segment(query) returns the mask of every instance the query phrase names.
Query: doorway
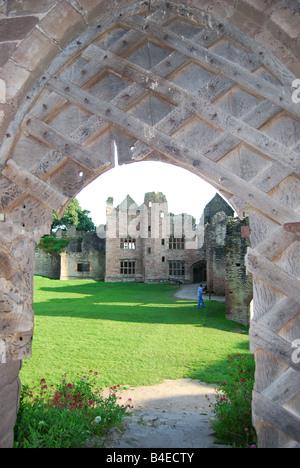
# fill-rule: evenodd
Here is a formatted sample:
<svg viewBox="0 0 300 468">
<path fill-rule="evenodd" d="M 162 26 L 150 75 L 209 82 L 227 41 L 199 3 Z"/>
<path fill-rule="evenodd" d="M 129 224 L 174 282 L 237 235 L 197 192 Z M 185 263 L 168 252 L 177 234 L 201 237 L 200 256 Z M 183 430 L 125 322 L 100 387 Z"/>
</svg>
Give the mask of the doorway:
<svg viewBox="0 0 300 468">
<path fill-rule="evenodd" d="M 193 272 L 193 283 L 207 282 L 206 281 L 207 276 L 206 273 L 206 260 L 202 260 L 195 264 L 193 267 L 192 274 Z"/>
</svg>

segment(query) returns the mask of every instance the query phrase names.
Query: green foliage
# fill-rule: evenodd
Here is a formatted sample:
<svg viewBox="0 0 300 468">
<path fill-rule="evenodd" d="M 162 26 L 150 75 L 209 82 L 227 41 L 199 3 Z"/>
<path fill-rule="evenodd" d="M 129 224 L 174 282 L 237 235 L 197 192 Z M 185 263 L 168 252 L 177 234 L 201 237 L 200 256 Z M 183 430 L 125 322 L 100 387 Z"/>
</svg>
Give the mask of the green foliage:
<svg viewBox="0 0 300 468">
<path fill-rule="evenodd" d="M 40 247 L 46 251 L 46 252 L 51 254 L 52 253 L 59 252 L 66 247 L 67 247 L 70 241 L 69 239 L 57 239 L 51 236 L 45 236 L 40 240 L 39 247 Z"/>
<path fill-rule="evenodd" d="M 78 231 L 90 232 L 94 231 L 96 228 L 92 220 L 88 215 L 89 215 L 90 211 L 86 210 L 81 210 L 83 211 L 77 211 L 78 215 L 78 223 L 76 227 Z"/>
<path fill-rule="evenodd" d="M 97 389 L 96 380 L 98 373 L 90 370 L 86 375 L 78 374 L 67 380 L 67 374 L 57 386 L 48 385 L 45 378 L 41 379 L 38 387 L 32 390 L 27 386 L 22 387 L 20 402 L 20 407 L 15 428 L 15 448 L 82 448 L 93 443 L 101 447 L 110 428 L 118 425 L 131 407 L 131 403 L 118 404 L 118 398 L 116 393 L 117 387 L 111 387 L 109 396 L 105 398 L 101 395 L 101 389 Z"/>
<path fill-rule="evenodd" d="M 66 209 L 61 219 L 58 219 L 58 216 L 56 212 L 53 212 L 53 218 L 52 229 L 59 227 L 63 228 L 67 228 L 73 224 L 77 230 L 81 231 L 90 232 L 95 230 L 96 228 L 91 218 L 88 216 L 90 212 L 87 210 L 82 210 L 79 203 L 75 197 L 70 203 Z"/>
<path fill-rule="evenodd" d="M 238 354 L 235 356 L 228 355 L 228 376 L 225 382 L 218 382 L 216 403 L 212 404 L 214 415 L 213 427 L 217 435 L 218 443 L 229 445 L 241 448 L 256 446 L 256 433 L 251 421 L 251 412 L 252 392 L 254 384 L 255 363 L 253 355 L 249 354 L 244 355 Z"/>
</svg>

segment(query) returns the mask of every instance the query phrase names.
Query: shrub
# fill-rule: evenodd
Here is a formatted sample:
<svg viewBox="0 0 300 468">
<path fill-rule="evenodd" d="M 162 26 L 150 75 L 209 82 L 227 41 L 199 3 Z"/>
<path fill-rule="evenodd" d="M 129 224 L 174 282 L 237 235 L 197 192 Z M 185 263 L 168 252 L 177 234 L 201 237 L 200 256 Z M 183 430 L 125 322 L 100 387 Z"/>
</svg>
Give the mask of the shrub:
<svg viewBox="0 0 300 468">
<path fill-rule="evenodd" d="M 40 240 L 39 247 L 43 249 L 46 253 L 53 254 L 62 250 L 67 247 L 70 242 L 70 239 L 56 239 L 55 237 L 51 236 L 45 236 Z"/>
<path fill-rule="evenodd" d="M 66 380 L 66 376 L 58 386 L 48 385 L 45 379 L 41 379 L 39 386 L 32 390 L 27 386 L 22 387 L 19 410 L 15 427 L 15 448 L 81 448 L 92 442 L 98 445 L 103 445 L 105 438 L 110 428 L 118 425 L 132 407 L 128 400 L 124 405 L 117 404 L 119 398 L 116 392 L 120 386 L 111 387 L 108 398 L 104 398 L 101 394 L 101 389 L 97 389 L 96 384 L 97 372 L 90 371 L 86 375 L 78 374 L 70 380 Z"/>
<path fill-rule="evenodd" d="M 223 444 L 230 445 L 233 447 L 256 447 L 256 433 L 252 423 L 251 411 L 252 393 L 254 382 L 255 362 L 252 354 L 244 355 L 237 354 L 236 356 L 228 356 L 229 361 L 228 366 L 228 379 L 224 382 L 218 382 L 216 401 L 212 404 L 214 417 L 212 424 L 217 436 L 217 442 Z"/>
</svg>

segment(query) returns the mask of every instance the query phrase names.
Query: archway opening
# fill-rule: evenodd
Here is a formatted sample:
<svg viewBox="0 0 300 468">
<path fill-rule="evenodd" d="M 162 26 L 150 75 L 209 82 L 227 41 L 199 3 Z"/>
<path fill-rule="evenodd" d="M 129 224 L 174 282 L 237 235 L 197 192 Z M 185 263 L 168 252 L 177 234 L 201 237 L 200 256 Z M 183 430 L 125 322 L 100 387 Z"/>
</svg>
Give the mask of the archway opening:
<svg viewBox="0 0 300 468">
<path fill-rule="evenodd" d="M 206 270 L 206 262 L 204 259 L 193 266 L 193 283 L 198 283 L 196 284 L 202 283 L 206 284 L 207 279 Z"/>
<path fill-rule="evenodd" d="M 297 376 L 298 370 L 289 352 L 298 328 L 299 310 L 299 270 L 293 259 L 299 252 L 297 229 L 299 198 L 299 169 L 295 163 L 299 155 L 299 109 L 292 97 L 291 83 L 295 83 L 295 75 L 266 50 L 230 24 L 196 8 L 170 3 L 152 2 L 152 10 L 138 2 L 126 10 L 105 16 L 102 23 L 94 24 L 72 42 L 62 51 L 28 94 L 7 132 L 1 148 L 1 232 L 3 248 L 1 259 L 5 301 L 11 313 L 4 316 L 5 331 L 1 336 L 1 355 L 15 360 L 30 357 L 33 320 L 32 299 L 33 245 L 49 227 L 52 209 L 62 212 L 73 197 L 86 185 L 113 165 L 112 141 L 119 142 L 121 164 L 144 160 L 158 160 L 176 164 L 197 174 L 213 184 L 240 214 L 250 212 L 252 246 L 247 255 L 247 269 L 255 275 L 255 302 L 253 311 L 252 348 L 257 356 L 257 382 L 254 394 L 256 422 L 265 441 L 274 440 L 286 445 L 299 443 L 299 411 L 295 417 L 295 403 L 300 397 L 296 387 L 278 398 L 273 391 Z M 265 361 L 270 369 L 267 382 L 264 373 Z M 288 312 L 283 318 L 280 314 L 284 307 Z"/>
</svg>

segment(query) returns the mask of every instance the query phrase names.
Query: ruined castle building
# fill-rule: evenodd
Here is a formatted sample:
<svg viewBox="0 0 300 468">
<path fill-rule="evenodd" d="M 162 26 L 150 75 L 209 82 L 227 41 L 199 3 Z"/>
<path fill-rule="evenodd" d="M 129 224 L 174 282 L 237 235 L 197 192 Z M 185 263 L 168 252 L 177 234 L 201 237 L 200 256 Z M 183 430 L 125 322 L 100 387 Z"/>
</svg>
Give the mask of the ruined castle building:
<svg viewBox="0 0 300 468">
<path fill-rule="evenodd" d="M 186 214 L 175 215 L 168 213 L 168 206 L 166 196 L 160 192 L 145 193 L 144 203 L 139 207 L 128 195 L 118 207 L 114 208 L 110 201 L 107 207 L 106 255 L 106 281 L 137 281 L 163 283 L 188 283 L 193 282 L 193 268 L 201 262 L 205 262 L 205 251 L 202 247 L 204 238 L 204 225 L 200 226 L 196 229 L 191 216 Z M 202 274 L 205 278 L 205 266 Z"/>
<path fill-rule="evenodd" d="M 143 160 L 155 160 L 177 165 L 196 174 L 213 185 L 231 205 L 241 219 L 248 213 L 251 246 L 247 247 L 246 266 L 253 279 L 253 302 L 250 331 L 251 349 L 255 356 L 256 368 L 252 407 L 253 420 L 258 436 L 259 447 L 300 447 L 299 338 L 300 333 L 299 240 L 300 56 L 299 41 L 300 8 L 298 0 L 202 0 L 75 0 L 0 0 L 0 249 L 0 447 L 12 446 L 19 388 L 18 373 L 22 359 L 30 359 L 34 319 L 32 298 L 35 248 L 41 237 L 49 233 L 53 209 L 61 215 L 74 196 L 88 184 L 114 165 L 114 146 L 118 146 L 118 161 L 120 165 Z M 118 265 L 120 275 L 133 270 L 132 249 L 128 248 L 127 255 L 123 255 L 123 269 Z M 160 245 L 145 245 L 159 253 Z M 174 258 L 172 272 L 180 272 Z M 133 240 L 127 240 L 127 247 L 135 245 Z M 179 255 L 180 247 L 172 252 Z"/>
<path fill-rule="evenodd" d="M 234 211 L 218 193 L 214 197 L 206 206 L 199 222 L 186 213 L 177 215 L 169 213 L 167 199 L 161 192 L 145 193 L 144 203 L 140 206 L 128 195 L 117 208 L 113 206 L 113 197 L 107 199 L 107 210 L 106 230 L 98 229 L 94 232 L 82 232 L 71 226 L 65 230 L 58 229 L 56 233 L 52 233 L 56 240 L 64 239 L 68 244 L 59 251 L 50 251 L 40 242 L 35 251 L 35 274 L 63 280 L 92 279 L 97 281 L 120 282 L 126 281 L 182 284 L 187 283 L 202 283 L 207 285 L 209 293 L 226 297 L 226 314 L 227 318 L 249 326 L 250 302 L 253 296 L 252 287 L 252 275 L 247 273 L 245 266 L 245 257 L 249 244 L 249 236 L 242 236 L 243 228 L 247 226 L 248 220 L 234 217 Z M 105 232 L 105 237 L 100 235 Z"/>
</svg>

